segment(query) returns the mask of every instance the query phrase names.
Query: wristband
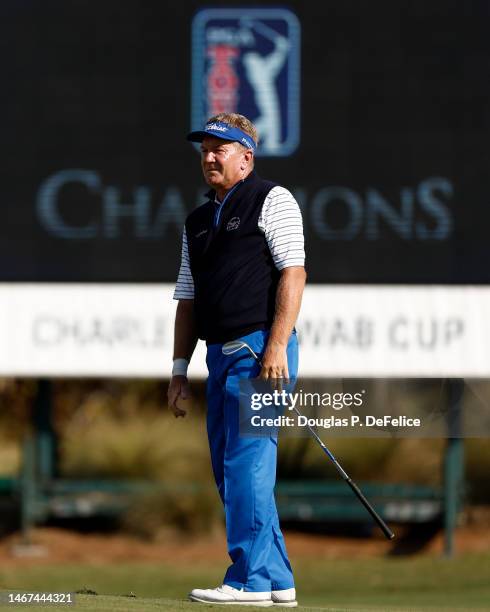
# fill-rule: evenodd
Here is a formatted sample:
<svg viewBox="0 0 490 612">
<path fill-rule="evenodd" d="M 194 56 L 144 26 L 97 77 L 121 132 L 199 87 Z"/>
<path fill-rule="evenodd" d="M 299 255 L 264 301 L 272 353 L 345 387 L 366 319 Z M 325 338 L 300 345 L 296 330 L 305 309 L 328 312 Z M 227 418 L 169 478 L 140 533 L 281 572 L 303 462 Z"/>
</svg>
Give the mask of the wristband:
<svg viewBox="0 0 490 612">
<path fill-rule="evenodd" d="M 187 377 L 187 371 L 189 363 L 188 359 L 182 358 L 178 358 L 173 360 L 172 376 L 175 376 L 179 375 Z"/>
</svg>

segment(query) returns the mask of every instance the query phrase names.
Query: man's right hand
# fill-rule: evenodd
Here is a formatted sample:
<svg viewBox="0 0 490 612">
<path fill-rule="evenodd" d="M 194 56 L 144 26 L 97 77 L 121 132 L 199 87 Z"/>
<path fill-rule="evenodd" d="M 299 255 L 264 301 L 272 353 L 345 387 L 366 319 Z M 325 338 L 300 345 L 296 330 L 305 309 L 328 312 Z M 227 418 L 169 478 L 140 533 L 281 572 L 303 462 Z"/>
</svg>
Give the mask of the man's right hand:
<svg viewBox="0 0 490 612">
<path fill-rule="evenodd" d="M 176 375 L 171 378 L 169 385 L 167 394 L 168 400 L 168 405 L 176 418 L 186 416 L 186 411 L 179 407 L 176 403 L 180 400 L 185 400 L 190 398 L 190 389 L 188 379 L 186 376 L 180 375 Z"/>
</svg>

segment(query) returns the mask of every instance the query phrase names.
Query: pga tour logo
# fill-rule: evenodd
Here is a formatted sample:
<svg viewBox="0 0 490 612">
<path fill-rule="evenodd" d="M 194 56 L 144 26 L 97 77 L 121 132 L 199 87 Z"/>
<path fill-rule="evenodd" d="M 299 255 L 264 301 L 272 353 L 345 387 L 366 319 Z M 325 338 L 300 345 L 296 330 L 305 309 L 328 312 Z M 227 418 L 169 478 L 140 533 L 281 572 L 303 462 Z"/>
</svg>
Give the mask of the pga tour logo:
<svg viewBox="0 0 490 612">
<path fill-rule="evenodd" d="M 289 10 L 281 8 L 215 8 L 198 10 L 192 22 L 192 75 L 191 130 L 200 130 L 208 118 L 222 112 L 237 112 L 250 118 L 257 127 L 260 137 L 257 155 L 266 156 L 290 156 L 299 145 L 300 111 L 299 99 L 300 61 L 300 27 L 297 17 Z"/>
</svg>

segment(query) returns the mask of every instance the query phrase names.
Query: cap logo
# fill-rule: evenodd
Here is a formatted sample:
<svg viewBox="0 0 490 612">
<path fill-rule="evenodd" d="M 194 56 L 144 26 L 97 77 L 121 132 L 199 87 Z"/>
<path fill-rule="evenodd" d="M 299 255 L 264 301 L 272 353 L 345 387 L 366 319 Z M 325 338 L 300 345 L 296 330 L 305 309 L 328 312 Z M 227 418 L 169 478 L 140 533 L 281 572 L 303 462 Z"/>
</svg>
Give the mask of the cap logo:
<svg viewBox="0 0 490 612">
<path fill-rule="evenodd" d="M 229 129 L 227 127 L 220 125 L 216 123 L 206 124 L 205 130 L 211 130 L 223 132 L 225 132 Z"/>
</svg>

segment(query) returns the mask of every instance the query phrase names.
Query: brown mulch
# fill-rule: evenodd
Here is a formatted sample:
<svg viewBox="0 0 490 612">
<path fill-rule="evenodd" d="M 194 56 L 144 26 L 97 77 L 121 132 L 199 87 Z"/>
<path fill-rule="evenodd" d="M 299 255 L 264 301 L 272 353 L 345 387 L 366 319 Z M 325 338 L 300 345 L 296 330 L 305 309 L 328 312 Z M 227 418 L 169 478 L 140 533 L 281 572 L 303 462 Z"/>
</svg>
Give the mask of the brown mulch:
<svg viewBox="0 0 490 612">
<path fill-rule="evenodd" d="M 72 562 L 98 564 L 125 562 L 200 563 L 218 562 L 227 560 L 225 534 L 218 534 L 210 538 L 191 539 L 178 537 L 174 534 L 161 535 L 158 542 L 149 542 L 124 534 L 87 534 L 60 528 L 40 527 L 31 531 L 31 548 L 23 546 L 20 534 L 16 533 L 0 540 L 0 564 L 44 564 Z M 285 533 L 288 550 L 292 560 L 304 557 L 335 558 L 356 558 L 380 556 L 391 554 L 426 554 L 441 555 L 444 544 L 444 534 L 441 530 L 416 540 L 418 536 L 398 529 L 396 541 L 388 542 L 380 536 L 369 538 L 342 537 L 319 534 L 308 534 L 289 531 Z M 466 524 L 457 528 L 455 536 L 455 549 L 457 553 L 490 551 L 490 521 L 487 523 L 488 513 L 484 513 L 484 520 L 466 517 Z"/>
</svg>

